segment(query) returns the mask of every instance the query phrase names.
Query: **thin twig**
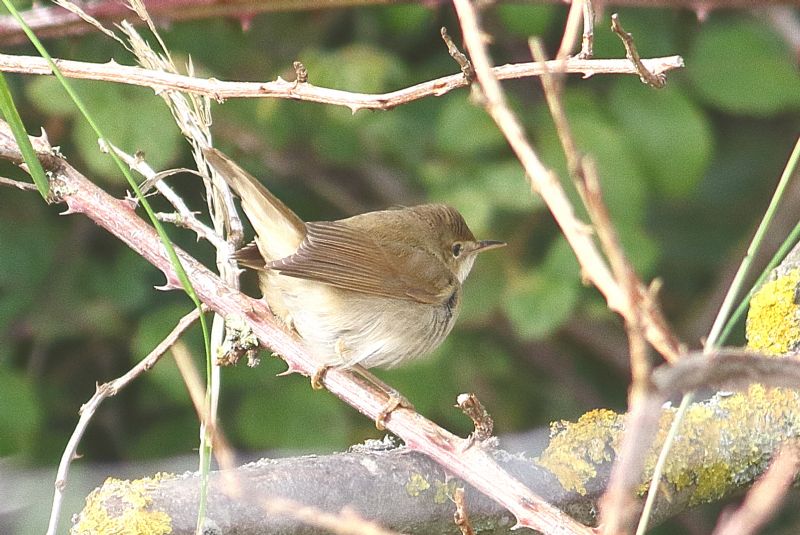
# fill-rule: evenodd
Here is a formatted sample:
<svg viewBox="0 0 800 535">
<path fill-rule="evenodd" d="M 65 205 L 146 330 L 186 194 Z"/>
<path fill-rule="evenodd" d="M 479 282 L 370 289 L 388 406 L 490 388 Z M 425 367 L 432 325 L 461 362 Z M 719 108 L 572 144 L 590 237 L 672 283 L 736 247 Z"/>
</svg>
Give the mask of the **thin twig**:
<svg viewBox="0 0 800 535">
<path fill-rule="evenodd" d="M 175 361 L 188 392 L 196 413 L 203 427 L 207 429 L 213 441 L 214 452 L 224 477 L 234 473 L 236 466 L 235 455 L 232 448 L 215 423 L 209 420 L 204 409 L 206 395 L 204 386 L 190 353 L 185 344 L 179 342 L 174 345 L 172 350 Z M 225 490 L 226 494 L 237 497 L 241 494 L 235 480 L 231 477 L 227 477 L 226 482 L 229 486 Z"/>
<path fill-rule="evenodd" d="M 0 177 L 0 185 L 5 186 L 14 187 L 21 190 L 28 191 L 37 191 L 36 185 L 32 183 L 20 181 L 15 180 L 3 177 Z"/>
<path fill-rule="evenodd" d="M 594 54 L 593 49 L 594 37 L 593 33 L 594 19 L 595 15 L 592 0 L 583 0 L 583 34 L 581 50 L 577 57 L 581 59 L 592 59 Z"/>
<path fill-rule="evenodd" d="M 583 7 L 584 0 L 575 0 L 571 2 L 561 42 L 556 57 L 557 60 L 564 61 L 569 58 L 576 44 L 582 19 Z M 587 59 L 577 55 L 576 57 L 583 59 Z M 552 72 L 560 72 L 558 69 Z"/>
<path fill-rule="evenodd" d="M 777 513 L 793 483 L 800 469 L 800 451 L 797 443 L 790 443 L 781 448 L 768 469 L 763 475 L 752 487 L 739 507 L 723 513 L 712 535 L 755 535 Z"/>
<path fill-rule="evenodd" d="M 480 443 L 485 441 L 492 437 L 494 422 L 490 414 L 474 393 L 464 393 L 457 396 L 457 406 L 473 421 L 474 427 L 474 431 L 470 436 L 470 440 Z"/>
<path fill-rule="evenodd" d="M 636 406 L 645 395 L 650 373 L 650 369 L 644 332 L 642 327 L 644 311 L 642 306 L 645 301 L 640 290 L 643 286 L 625 255 L 603 199 L 599 180 L 594 162 L 579 153 L 560 98 L 554 87 L 553 77 L 548 73 L 541 77 L 547 102 L 568 162 L 568 170 L 585 205 L 612 269 L 617 283 L 625 293 L 632 313 L 625 317 L 626 331 L 629 339 L 632 385 L 629 395 L 629 408 L 633 414 L 640 414 Z M 607 524 L 616 526 L 623 512 L 632 508 L 636 503 L 632 495 L 615 492 L 616 486 L 609 491 L 613 499 L 606 500 L 607 508 L 604 512 Z M 544 61 L 543 50 L 538 40 L 531 40 L 531 51 L 535 60 Z M 612 469 L 618 472 L 627 472 L 627 459 L 620 456 Z M 627 432 L 634 433 L 634 428 Z"/>
<path fill-rule="evenodd" d="M 620 23 L 618 14 L 614 13 L 611 18 L 612 22 L 612 31 L 618 35 L 622 41 L 626 51 L 626 57 L 632 62 L 636 69 L 642 82 L 656 88 L 663 88 L 666 83 L 666 77 L 661 73 L 654 72 L 647 68 L 641 59 L 637 50 L 631 34 L 625 31 Z"/>
<path fill-rule="evenodd" d="M 102 64 L 56 59 L 56 63 L 65 77 L 107 81 L 153 88 L 157 93 L 169 89 L 205 96 L 220 101 L 230 98 L 249 98 L 262 97 L 309 101 L 347 107 L 354 111 L 362 109 L 374 109 L 387 110 L 412 101 L 431 96 L 441 96 L 453 90 L 470 85 L 462 73 L 446 76 L 383 94 L 366 94 L 319 87 L 309 83 L 298 84 L 281 79 L 269 82 L 238 82 L 204 79 L 129 66 L 120 65 L 112 61 Z M 582 74 L 586 77 L 602 74 L 640 74 L 627 59 L 597 59 L 585 60 L 572 58 L 565 61 L 561 69 L 561 62 L 547 65 L 551 70 L 575 74 Z M 0 71 L 30 74 L 50 75 L 51 71 L 45 60 L 39 57 L 19 56 L 0 54 Z M 541 75 L 542 67 L 535 63 L 521 63 L 494 67 L 493 72 L 500 81 Z M 659 73 L 683 67 L 683 59 L 679 56 L 641 60 L 649 72 Z"/>
<path fill-rule="evenodd" d="M 176 210 L 175 214 L 158 214 L 159 220 L 172 223 L 178 226 L 192 230 L 200 238 L 205 239 L 218 249 L 229 248 L 228 243 L 213 230 L 198 219 L 195 212 L 191 211 L 181 197 L 161 179 L 166 173 L 156 173 L 143 158 L 128 154 L 112 144 L 107 145 L 131 168 L 143 176 L 147 182 L 152 183 L 155 187 Z M 144 186 L 141 191 L 146 192 Z"/>
<path fill-rule="evenodd" d="M 465 492 L 463 487 L 457 487 L 453 493 L 453 500 L 456 506 L 456 510 L 454 514 L 454 522 L 463 535 L 475 535 L 474 529 L 472 528 L 466 508 L 465 497 Z"/>
<path fill-rule="evenodd" d="M 467 56 L 459 50 L 448 33 L 446 27 L 443 26 L 440 32 L 450 55 L 459 66 L 465 78 L 469 83 L 475 80 L 475 72 Z"/>
<path fill-rule="evenodd" d="M 302 62 L 298 61 L 294 61 L 293 66 L 295 73 L 295 84 L 303 84 L 308 82 L 308 70 Z"/>
<path fill-rule="evenodd" d="M 101 403 L 107 398 L 115 395 L 143 373 L 150 370 L 176 342 L 186 329 L 194 323 L 199 317 L 199 311 L 194 309 L 183 317 L 166 337 L 143 359 L 126 373 L 118 378 L 106 383 L 97 386 L 95 393 L 88 402 L 81 407 L 79 420 L 65 448 L 60 461 L 55 482 L 55 490 L 47 534 L 52 535 L 58 532 L 58 524 L 70 467 L 72 460 L 77 458 L 77 449 L 86 429 Z"/>
<path fill-rule="evenodd" d="M 649 378 L 651 369 L 647 353 L 647 347 L 642 326 L 643 322 L 643 299 L 640 290 L 643 286 L 624 252 L 603 198 L 595 163 L 585 157 L 582 161 L 582 174 L 588 211 L 597 231 L 598 236 L 616 279 L 627 295 L 632 311 L 625 319 L 630 348 L 630 356 L 632 383 L 629 398 L 629 407 L 633 405 L 638 396 L 643 395 Z"/>
<path fill-rule="evenodd" d="M 578 219 L 572 204 L 554 173 L 545 167 L 528 141 L 519 121 L 507 105 L 504 94 L 491 66 L 472 5 L 466 0 L 456 0 L 455 5 L 461 22 L 464 39 L 486 99 L 486 109 L 505 136 L 524 168 L 533 190 L 541 195 L 576 255 L 585 277 L 595 285 L 606 298 L 609 308 L 626 318 L 639 312 L 632 306 L 627 294 L 614 278 L 609 267 L 598 250 L 585 224 Z M 656 308 L 648 308 L 643 319 L 647 340 L 669 361 L 676 361 L 683 350 Z"/>
</svg>

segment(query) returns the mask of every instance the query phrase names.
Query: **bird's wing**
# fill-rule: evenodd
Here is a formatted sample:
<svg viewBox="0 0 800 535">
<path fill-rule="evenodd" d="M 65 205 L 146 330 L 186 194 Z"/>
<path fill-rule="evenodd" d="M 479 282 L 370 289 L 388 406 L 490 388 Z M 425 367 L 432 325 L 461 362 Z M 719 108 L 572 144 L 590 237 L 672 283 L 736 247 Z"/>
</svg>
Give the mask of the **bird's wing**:
<svg viewBox="0 0 800 535">
<path fill-rule="evenodd" d="M 270 260 L 284 257 L 296 251 L 305 234 L 305 225 L 299 217 L 255 178 L 219 150 L 207 147 L 203 152 L 206 159 L 241 199 L 242 206 L 256 233 L 256 242 L 263 258 Z"/>
<path fill-rule="evenodd" d="M 307 235 L 296 253 L 285 258 L 267 263 L 267 267 L 278 271 L 284 275 L 321 282 L 337 287 L 367 294 L 414 301 L 422 303 L 440 303 L 447 299 L 453 291 L 454 278 L 443 265 L 437 270 L 430 270 L 430 262 L 438 262 L 435 258 L 419 250 L 394 248 L 378 243 L 368 232 L 336 221 L 306 223 Z"/>
</svg>

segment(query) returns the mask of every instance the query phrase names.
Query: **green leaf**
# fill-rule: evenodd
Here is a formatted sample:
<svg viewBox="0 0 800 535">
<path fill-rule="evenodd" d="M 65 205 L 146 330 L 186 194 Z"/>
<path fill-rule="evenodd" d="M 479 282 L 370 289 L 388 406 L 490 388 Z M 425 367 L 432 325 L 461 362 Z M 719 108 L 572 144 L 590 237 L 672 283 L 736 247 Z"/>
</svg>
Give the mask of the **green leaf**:
<svg viewBox="0 0 800 535">
<path fill-rule="evenodd" d="M 30 140 L 23 124 L 7 83 L 4 75 L 0 72 L 0 110 L 11 129 L 16 142 L 19 147 L 30 174 L 40 194 L 43 198 L 47 199 L 49 191 L 49 183 Z"/>
<path fill-rule="evenodd" d="M 0 410 L 0 456 L 5 456 L 26 451 L 36 437 L 42 422 L 42 417 L 39 401 L 31 381 L 23 376 L 4 368 L 0 368 L 0 391 L 2 395 L 2 410 Z"/>
<path fill-rule="evenodd" d="M 540 339 L 549 334 L 561 325 L 572 313 L 578 301 L 580 289 L 580 281 L 577 263 L 569 246 L 563 238 L 559 238 L 550 249 L 541 267 L 530 273 L 523 274 L 511 280 L 503 300 L 503 307 L 519 336 L 525 339 Z"/>
<path fill-rule="evenodd" d="M 326 392 L 312 390 L 307 380 L 296 377 L 285 378 L 271 377 L 264 380 L 268 383 L 260 385 L 244 399 L 240 405 L 235 419 L 239 438 L 245 447 L 255 449 L 266 448 L 296 447 L 299 443 L 308 448 L 323 448 L 340 447 L 348 442 L 348 428 L 343 405 Z"/>
<path fill-rule="evenodd" d="M 383 6 L 378 13 L 380 21 L 386 32 L 395 33 L 401 36 L 405 36 L 411 32 L 418 34 L 425 32 L 432 23 L 435 12 L 431 7 L 420 5 L 409 4 L 407 5 L 391 5 Z"/>
<path fill-rule="evenodd" d="M 464 286 L 459 323 L 479 322 L 488 319 L 498 307 L 503 297 L 505 282 L 503 275 L 503 269 L 504 255 L 508 253 L 502 249 L 481 254 L 477 260 Z"/>
<path fill-rule="evenodd" d="M 474 171 L 478 178 L 478 183 L 476 185 L 484 196 L 485 201 L 493 206 L 514 211 L 529 212 L 543 206 L 543 202 L 539 196 L 533 193 L 520 162 L 515 158 L 511 157 L 502 161 L 491 162 L 484 165 L 478 165 Z"/>
<path fill-rule="evenodd" d="M 546 4 L 534 5 L 525 5 L 505 4 L 501 3 L 494 6 L 494 12 L 508 32 L 517 36 L 526 37 L 537 35 L 541 35 L 547 32 L 559 11 L 558 6 Z"/>
<path fill-rule="evenodd" d="M 480 107 L 472 104 L 465 98 L 459 98 L 452 96 L 443 101 L 442 106 L 435 129 L 437 146 L 441 151 L 457 156 L 474 158 L 479 157 L 481 153 L 498 150 L 506 146 L 505 138 L 485 111 Z"/>
<path fill-rule="evenodd" d="M 58 236 L 50 226 L 37 225 L 34 220 L 13 218 L 11 221 L 0 220 L 0 250 L 5 251 L 0 256 L 0 316 L 0 325 L 8 325 L 13 318 L 22 315 L 28 307 L 40 297 L 42 290 L 52 281 L 47 278 L 51 271 L 57 248 Z"/>
<path fill-rule="evenodd" d="M 593 95 L 582 89 L 565 91 L 564 106 L 579 152 L 593 158 L 597 164 L 604 198 L 616 226 L 641 226 L 644 221 L 646 196 L 645 180 L 633 150 L 623 129 L 611 121 L 607 114 L 607 106 L 599 104 Z M 533 121 L 536 143 L 543 160 L 562 177 L 567 177 L 566 166 L 562 148 L 546 108 L 543 104 L 533 115 Z"/>
<path fill-rule="evenodd" d="M 790 48 L 768 25 L 751 18 L 718 18 L 702 27 L 701 32 L 687 58 L 687 72 L 698 94 L 709 103 L 721 109 L 734 113 L 754 115 L 772 115 L 785 110 L 800 108 L 800 77 Z"/>
<path fill-rule="evenodd" d="M 71 116 L 77 114 L 74 104 L 57 79 L 52 77 L 39 76 L 29 81 L 26 86 L 26 95 L 35 105 L 39 110 L 48 115 L 61 116 Z M 77 88 L 81 88 L 86 82 L 75 80 L 74 83 Z"/>
<path fill-rule="evenodd" d="M 672 84 L 661 90 L 654 90 L 642 84 L 638 80 L 618 78 L 609 97 L 611 110 L 625 130 L 624 135 L 634 149 L 633 154 L 647 172 L 648 177 L 655 181 L 660 191 L 671 197 L 683 197 L 693 191 L 706 172 L 712 155 L 713 143 L 709 122 L 700 108 L 689 99 L 678 85 Z"/>
<path fill-rule="evenodd" d="M 129 153 L 143 151 L 148 164 L 155 169 L 164 169 L 177 158 L 181 145 L 181 137 L 166 106 L 158 99 L 154 99 L 151 91 L 111 84 L 74 81 L 74 89 L 84 101 L 91 103 L 94 118 L 106 137 L 115 145 Z M 92 172 L 123 180 L 112 158 L 100 151 L 96 134 L 89 123 L 79 118 L 79 112 L 56 80 L 42 78 L 28 86 L 28 96 L 47 113 L 76 118 L 72 135 L 84 160 Z"/>
<path fill-rule="evenodd" d="M 332 52 L 327 52 L 317 49 L 310 49 L 301 53 L 299 57 L 308 70 L 310 83 L 321 86 L 364 93 L 376 93 L 390 90 L 392 84 L 397 83 L 405 77 L 406 69 L 396 57 L 378 48 L 363 44 L 355 44 L 342 47 Z"/>
<path fill-rule="evenodd" d="M 626 31 L 632 35 L 640 56 L 644 58 L 658 56 L 665 56 L 680 52 L 679 45 L 682 38 L 678 38 L 677 28 L 683 29 L 686 25 L 683 14 L 679 10 L 654 8 L 650 9 L 630 8 L 621 8 L 617 10 L 606 10 L 601 19 L 595 21 L 594 42 L 594 50 L 596 58 L 606 57 L 610 58 L 625 57 L 624 47 L 618 36 L 610 30 L 611 26 L 611 13 L 618 13 L 620 21 Z M 638 81 L 638 76 L 626 75 L 618 78 L 626 77 Z"/>
<path fill-rule="evenodd" d="M 163 410 L 158 411 L 158 417 L 149 419 L 147 426 L 137 429 L 135 435 L 125 442 L 125 447 L 126 458 L 164 458 L 171 455 L 184 454 L 197 448 L 199 443 L 199 424 L 196 418 L 189 414 L 189 403 L 185 402 L 185 414 L 177 414 Z"/>
</svg>

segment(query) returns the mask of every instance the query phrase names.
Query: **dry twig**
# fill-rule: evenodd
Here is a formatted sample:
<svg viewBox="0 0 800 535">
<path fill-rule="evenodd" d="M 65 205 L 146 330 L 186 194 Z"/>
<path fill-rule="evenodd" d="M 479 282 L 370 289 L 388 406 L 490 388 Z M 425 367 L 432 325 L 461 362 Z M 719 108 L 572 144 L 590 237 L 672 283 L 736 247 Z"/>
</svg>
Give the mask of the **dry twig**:
<svg viewBox="0 0 800 535">
<path fill-rule="evenodd" d="M 312 84 L 290 82 L 280 78 L 271 82 L 236 82 L 205 79 L 136 67 L 120 65 L 112 61 L 102 64 L 56 59 L 56 63 L 65 77 L 106 81 L 148 87 L 160 92 L 170 89 L 208 97 L 220 101 L 230 98 L 277 98 L 308 101 L 347 107 L 354 112 L 363 109 L 387 110 L 412 101 L 431 96 L 441 96 L 455 89 L 466 87 L 469 83 L 461 72 L 391 92 L 380 94 L 368 94 L 344 91 L 316 86 Z M 582 74 L 586 77 L 601 74 L 639 74 L 630 61 L 622 59 L 597 59 L 585 60 L 572 58 L 565 61 L 548 64 L 549 69 L 567 73 Z M 30 74 L 50 75 L 51 71 L 45 60 L 39 57 L 19 56 L 0 54 L 0 71 Z M 543 72 L 542 66 L 535 63 L 522 63 L 500 66 L 493 69 L 494 75 L 500 80 L 537 76 Z M 659 73 L 683 67 L 683 59 L 679 56 L 641 60 L 650 72 Z"/>
<path fill-rule="evenodd" d="M 455 489 L 453 496 L 453 500 L 456 506 L 456 510 L 454 514 L 454 522 L 463 535 L 475 535 L 475 533 L 470 522 L 468 513 L 467 513 L 465 501 L 464 490 L 461 486 Z"/>
<path fill-rule="evenodd" d="M 763 475 L 751 488 L 741 505 L 737 508 L 724 511 L 712 535 L 754 535 L 777 513 L 800 469 L 800 450 L 797 443 L 790 443 L 780 450 L 768 469 Z"/>
<path fill-rule="evenodd" d="M 585 224 L 578 219 L 572 206 L 556 176 L 544 166 L 529 143 L 519 122 L 507 104 L 501 87 L 492 69 L 473 6 L 466 0 L 456 0 L 455 4 L 462 27 L 464 39 L 486 99 L 486 109 L 503 133 L 525 169 L 533 190 L 541 195 L 576 255 L 586 278 L 594 284 L 606 298 L 609 307 L 627 319 L 640 312 L 630 301 L 629 295 L 617 282 L 595 244 Z M 646 339 L 669 361 L 676 361 L 683 350 L 671 331 L 656 307 L 645 307 L 643 321 Z M 645 288 L 637 288 L 640 294 L 646 294 Z"/>
<path fill-rule="evenodd" d="M 474 393 L 464 393 L 457 396 L 457 406 L 473 421 L 474 427 L 474 431 L 470 436 L 470 441 L 483 442 L 492 437 L 494 422 L 490 414 Z"/>
<path fill-rule="evenodd" d="M 82 406 L 79 412 L 80 417 L 63 453 L 59 465 L 56 477 L 54 498 L 49 522 L 48 533 L 56 533 L 70 466 L 72 461 L 77 457 L 77 449 L 88 425 L 101 403 L 107 398 L 115 395 L 144 372 L 149 371 L 178 340 L 185 330 L 199 318 L 199 312 L 196 308 L 182 318 L 168 335 L 141 361 L 125 374 L 114 380 L 96 387 L 96 392 L 89 401 Z"/>
<path fill-rule="evenodd" d="M 616 13 L 611 16 L 612 22 L 612 30 L 619 36 L 622 41 L 626 51 L 626 56 L 634 65 L 639 75 L 642 82 L 656 88 L 663 88 L 666 83 L 666 77 L 661 73 L 655 73 L 648 69 L 643 63 L 636 48 L 631 34 L 625 31 L 619 21 L 619 17 Z"/>
</svg>

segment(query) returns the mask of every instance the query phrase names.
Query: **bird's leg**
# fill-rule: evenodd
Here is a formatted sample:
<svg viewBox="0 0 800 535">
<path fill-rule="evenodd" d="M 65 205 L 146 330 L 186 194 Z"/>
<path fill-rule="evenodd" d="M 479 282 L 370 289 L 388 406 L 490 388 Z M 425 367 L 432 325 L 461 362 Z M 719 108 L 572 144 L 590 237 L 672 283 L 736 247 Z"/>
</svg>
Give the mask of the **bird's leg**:
<svg viewBox="0 0 800 535">
<path fill-rule="evenodd" d="M 404 396 L 400 392 L 386 384 L 361 365 L 354 365 L 351 369 L 382 392 L 388 396 L 388 400 L 379 413 L 375 421 L 376 428 L 379 430 L 385 430 L 386 421 L 394 410 L 401 408 L 406 408 L 412 410 L 414 409 L 413 404 Z"/>
<path fill-rule="evenodd" d="M 320 390 L 324 388 L 323 381 L 325 375 L 329 369 L 334 366 L 328 365 L 323 365 L 316 369 L 315 373 L 311 376 L 311 385 L 314 390 Z"/>
<path fill-rule="evenodd" d="M 334 346 L 334 350 L 339 360 L 342 364 L 338 366 L 336 365 L 326 364 L 319 367 L 311 377 L 311 385 L 313 389 L 318 390 L 323 389 L 324 386 L 322 382 L 326 373 L 330 368 L 337 367 L 342 367 L 346 361 L 345 353 L 346 349 L 344 339 L 340 337 L 337 340 Z"/>
</svg>

